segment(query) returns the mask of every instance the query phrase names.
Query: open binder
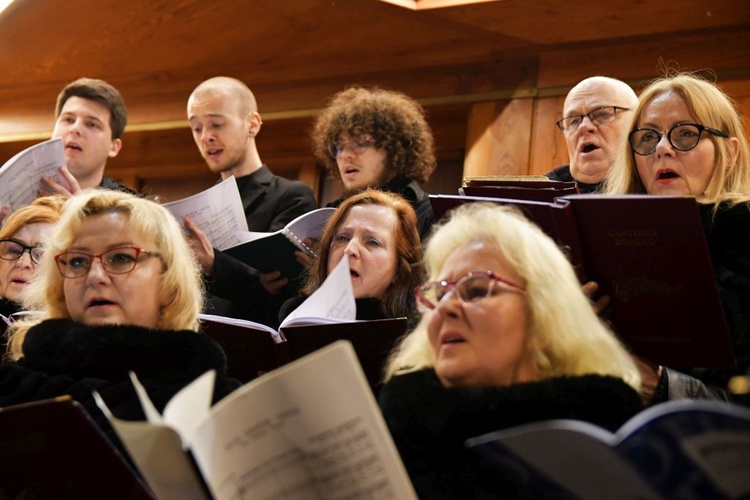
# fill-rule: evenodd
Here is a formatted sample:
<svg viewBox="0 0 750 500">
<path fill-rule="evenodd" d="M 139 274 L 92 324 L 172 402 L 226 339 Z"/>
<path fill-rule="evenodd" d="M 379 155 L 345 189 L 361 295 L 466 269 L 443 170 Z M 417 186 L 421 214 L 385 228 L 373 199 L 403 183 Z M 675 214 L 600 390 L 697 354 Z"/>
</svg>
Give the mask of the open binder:
<svg viewBox="0 0 750 500">
<path fill-rule="evenodd" d="M 339 340 L 347 340 L 351 342 L 370 386 L 375 387 L 382 377 L 382 370 L 387 357 L 396 342 L 407 330 L 407 318 L 361 321 L 326 321 L 320 317 L 320 322 L 287 326 L 276 332 L 269 328 L 258 328 L 256 323 L 202 314 L 203 331 L 219 343 L 227 355 L 228 375 L 238 379 L 244 383 Z"/>
<path fill-rule="evenodd" d="M 609 319 L 620 337 L 635 353 L 657 363 L 675 368 L 688 367 L 728 368 L 735 365 L 733 349 L 697 204 L 693 197 L 665 197 L 645 195 L 612 196 L 604 195 L 575 195 L 558 198 L 553 202 L 462 196 L 431 195 L 431 202 L 437 218 L 463 203 L 481 201 L 517 206 L 567 253 L 582 282 L 593 280 L 599 283 L 601 293 L 611 296 Z"/>
</svg>

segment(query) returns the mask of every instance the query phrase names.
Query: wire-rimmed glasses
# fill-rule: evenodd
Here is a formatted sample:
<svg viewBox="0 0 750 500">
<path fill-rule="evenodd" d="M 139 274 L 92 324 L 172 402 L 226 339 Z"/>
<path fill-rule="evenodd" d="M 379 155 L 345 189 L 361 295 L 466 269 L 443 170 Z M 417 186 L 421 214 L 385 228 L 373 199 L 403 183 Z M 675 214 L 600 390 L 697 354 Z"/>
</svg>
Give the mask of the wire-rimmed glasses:
<svg viewBox="0 0 750 500">
<path fill-rule="evenodd" d="M 603 106 L 584 114 L 579 114 L 567 116 L 556 122 L 557 126 L 564 134 L 569 135 L 576 131 L 583 121 L 584 117 L 588 117 L 591 122 L 596 125 L 601 125 L 613 122 L 616 118 L 619 111 L 628 111 L 631 109 L 617 106 Z"/>
<path fill-rule="evenodd" d="M 329 153 L 335 158 L 344 151 L 345 147 L 348 146 L 354 154 L 359 155 L 363 154 L 369 146 L 370 147 L 375 142 L 368 136 L 364 136 L 359 138 L 353 139 L 337 140 L 336 142 L 329 144 Z"/>
<path fill-rule="evenodd" d="M 429 309 L 435 309 L 441 300 L 453 290 L 463 303 L 471 303 L 492 295 L 496 291 L 507 291 L 519 293 L 525 293 L 525 287 L 507 278 L 497 275 L 490 270 L 471 272 L 453 282 L 444 280 L 440 281 L 432 281 L 424 283 L 415 289 L 415 296 L 419 305 Z"/>
</svg>

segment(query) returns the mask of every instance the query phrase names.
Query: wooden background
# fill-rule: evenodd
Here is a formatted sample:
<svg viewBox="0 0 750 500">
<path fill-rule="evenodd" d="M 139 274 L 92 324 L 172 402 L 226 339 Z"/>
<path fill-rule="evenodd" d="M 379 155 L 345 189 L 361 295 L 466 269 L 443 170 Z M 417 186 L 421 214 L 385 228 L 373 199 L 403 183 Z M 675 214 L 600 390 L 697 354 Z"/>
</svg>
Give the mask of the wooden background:
<svg viewBox="0 0 750 500">
<path fill-rule="evenodd" d="M 563 137 L 555 126 L 567 90 L 583 78 L 599 74 L 623 79 L 638 89 L 667 68 L 709 72 L 746 112 L 750 109 L 750 0 L 593 1 L 545 0 L 503 0 L 429 10 L 412 10 L 376 0 L 117 0 L 18 0 L 0 16 L 0 162 L 52 133 L 56 95 L 66 83 L 82 76 L 106 79 L 122 92 L 130 113 L 121 155 L 109 162 L 106 172 L 134 187 L 171 201 L 209 187 L 216 179 L 206 168 L 193 142 L 185 116 L 186 100 L 194 87 L 209 76 L 226 75 L 244 80 L 255 92 L 265 124 L 257 141 L 262 158 L 275 173 L 310 183 L 322 203 L 337 195 L 337 186 L 326 177 L 310 152 L 309 129 L 313 117 L 333 94 L 351 84 L 384 86 L 405 92 L 423 103 L 437 140 L 439 167 L 426 189 L 435 193 L 454 193 L 465 175 L 510 174 L 542 174 L 568 161 Z"/>
</svg>

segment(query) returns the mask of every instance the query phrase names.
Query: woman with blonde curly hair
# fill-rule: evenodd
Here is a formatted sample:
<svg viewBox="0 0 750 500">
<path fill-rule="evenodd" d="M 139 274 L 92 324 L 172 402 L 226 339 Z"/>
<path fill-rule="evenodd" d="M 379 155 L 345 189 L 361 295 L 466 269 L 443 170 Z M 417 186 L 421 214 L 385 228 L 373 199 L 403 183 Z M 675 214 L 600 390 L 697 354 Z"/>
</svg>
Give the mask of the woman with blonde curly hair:
<svg viewBox="0 0 750 500">
<path fill-rule="evenodd" d="M 434 217 L 428 196 L 421 187 L 429 178 L 436 167 L 433 137 L 422 107 L 413 99 L 399 92 L 377 88 L 351 87 L 334 95 L 325 109 L 317 116 L 312 134 L 313 148 L 316 156 L 325 166 L 332 177 L 338 179 L 343 185 L 344 195 L 327 206 L 338 206 L 345 198 L 366 188 L 372 188 L 400 194 L 412 204 L 417 214 L 419 233 L 422 239 L 426 238 L 434 221 Z"/>
<path fill-rule="evenodd" d="M 28 320 L 14 322 L 9 329 L 8 361 L 0 365 L 0 407 L 70 394 L 107 430 L 108 424 L 92 399 L 92 390 L 99 392 L 115 415 L 127 419 L 143 419 L 143 414 L 129 378 L 129 371 L 137 375 L 157 407 L 162 409 L 176 392 L 209 369 L 217 370 L 214 394 L 215 402 L 240 385 L 226 376 L 226 359 L 223 351 L 214 341 L 198 332 L 198 316 L 203 303 L 199 268 L 177 222 L 165 208 L 155 202 L 122 192 L 94 189 L 68 199 L 40 262 L 36 278 L 29 288 L 24 304 L 28 310 L 37 311 Z"/>
<path fill-rule="evenodd" d="M 626 350 L 596 315 L 579 284 L 573 268 L 553 241 L 514 208 L 478 203 L 461 205 L 434 233 L 427 244 L 425 258 L 429 280 L 417 288 L 415 293 L 423 313 L 420 323 L 395 349 L 385 370 L 386 383 L 380 393 L 380 406 L 418 493 L 423 498 L 517 497 L 526 488 L 509 474 L 493 472 L 463 447 L 465 439 L 504 428 L 548 419 L 571 418 L 588 421 L 614 431 L 641 408 L 639 373 Z"/>
</svg>

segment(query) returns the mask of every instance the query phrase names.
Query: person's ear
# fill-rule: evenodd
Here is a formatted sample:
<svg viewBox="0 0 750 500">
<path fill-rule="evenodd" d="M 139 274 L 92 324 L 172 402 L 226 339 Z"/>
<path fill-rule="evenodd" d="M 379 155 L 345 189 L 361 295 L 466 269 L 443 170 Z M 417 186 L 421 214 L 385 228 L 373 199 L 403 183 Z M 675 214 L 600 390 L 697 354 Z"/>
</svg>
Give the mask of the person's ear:
<svg viewBox="0 0 750 500">
<path fill-rule="evenodd" d="M 253 111 L 248 114 L 247 123 L 248 131 L 248 135 L 252 138 L 258 135 L 260 131 L 262 123 L 261 117 L 259 113 Z"/>
<path fill-rule="evenodd" d="M 112 158 L 117 156 L 120 151 L 122 147 L 122 140 L 118 138 L 113 140 L 112 143 L 110 150 L 108 153 L 108 157 Z"/>
<path fill-rule="evenodd" d="M 729 170 L 735 166 L 739 152 L 739 140 L 735 137 L 731 137 L 726 139 L 727 145 L 727 152 L 728 154 L 727 163 L 724 169 Z"/>
</svg>

